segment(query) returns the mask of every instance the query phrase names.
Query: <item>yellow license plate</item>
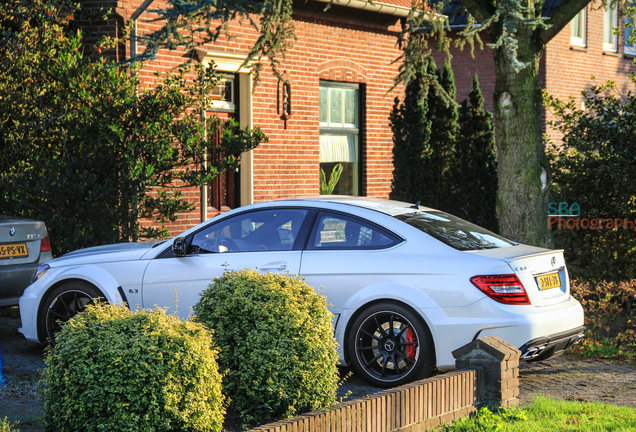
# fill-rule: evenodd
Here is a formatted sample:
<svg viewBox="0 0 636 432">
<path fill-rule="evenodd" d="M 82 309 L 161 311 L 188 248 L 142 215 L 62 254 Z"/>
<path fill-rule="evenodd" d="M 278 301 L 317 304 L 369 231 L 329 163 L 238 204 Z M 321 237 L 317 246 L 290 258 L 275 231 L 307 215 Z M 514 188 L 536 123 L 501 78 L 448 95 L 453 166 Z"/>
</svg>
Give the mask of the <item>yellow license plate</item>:
<svg viewBox="0 0 636 432">
<path fill-rule="evenodd" d="M 558 272 L 547 274 L 545 275 L 537 276 L 538 285 L 540 290 L 545 290 L 560 287 L 561 285 L 560 277 Z"/>
<path fill-rule="evenodd" d="M 0 245 L 0 258 L 19 257 L 24 257 L 28 256 L 28 251 L 25 243 L 20 243 L 18 244 L 10 244 Z"/>
</svg>

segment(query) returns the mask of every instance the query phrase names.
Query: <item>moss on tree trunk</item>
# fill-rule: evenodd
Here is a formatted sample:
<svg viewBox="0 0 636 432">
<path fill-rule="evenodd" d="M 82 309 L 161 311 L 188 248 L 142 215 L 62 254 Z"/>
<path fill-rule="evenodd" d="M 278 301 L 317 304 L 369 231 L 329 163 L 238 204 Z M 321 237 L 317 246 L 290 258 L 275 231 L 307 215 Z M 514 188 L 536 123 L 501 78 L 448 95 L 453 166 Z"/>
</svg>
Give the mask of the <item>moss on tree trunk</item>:
<svg viewBox="0 0 636 432">
<path fill-rule="evenodd" d="M 550 247 L 552 242 L 547 223 L 547 208 L 549 197 L 547 183 L 547 163 L 542 136 L 541 111 L 542 99 L 539 81 L 539 61 L 543 46 L 529 30 L 528 35 L 519 35 L 519 59 L 530 64 L 519 71 L 515 71 L 510 56 L 505 53 L 503 48 L 496 48 L 493 52 L 496 76 L 494 97 L 496 140 L 498 152 L 498 192 L 497 207 L 500 231 L 502 235 L 515 241 L 542 247 Z"/>
</svg>

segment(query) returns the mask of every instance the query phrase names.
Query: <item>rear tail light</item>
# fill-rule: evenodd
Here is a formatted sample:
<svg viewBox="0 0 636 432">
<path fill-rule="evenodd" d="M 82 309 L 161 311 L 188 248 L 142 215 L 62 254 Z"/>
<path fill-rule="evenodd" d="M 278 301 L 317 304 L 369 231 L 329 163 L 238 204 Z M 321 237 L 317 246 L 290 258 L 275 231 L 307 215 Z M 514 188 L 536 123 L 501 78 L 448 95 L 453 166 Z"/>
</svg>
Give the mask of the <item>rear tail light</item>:
<svg viewBox="0 0 636 432">
<path fill-rule="evenodd" d="M 41 243 L 40 252 L 51 252 L 51 248 L 50 239 L 48 235 L 48 233 L 46 233 L 44 237 L 41 239 Z"/>
<path fill-rule="evenodd" d="M 470 280 L 476 287 L 489 297 L 498 302 L 503 304 L 522 305 L 529 305 L 531 304 L 525 289 L 515 274 L 506 274 L 504 275 L 487 275 L 473 276 Z"/>
</svg>

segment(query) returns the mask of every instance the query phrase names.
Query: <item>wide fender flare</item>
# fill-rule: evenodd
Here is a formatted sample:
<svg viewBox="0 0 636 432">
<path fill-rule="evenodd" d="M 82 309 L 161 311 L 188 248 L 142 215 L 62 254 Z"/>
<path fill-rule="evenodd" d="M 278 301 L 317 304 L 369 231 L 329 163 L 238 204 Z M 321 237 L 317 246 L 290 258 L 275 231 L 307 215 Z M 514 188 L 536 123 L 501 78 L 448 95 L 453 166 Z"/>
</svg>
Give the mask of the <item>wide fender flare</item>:
<svg viewBox="0 0 636 432">
<path fill-rule="evenodd" d="M 67 282 L 74 281 L 83 281 L 91 284 L 101 291 L 108 302 L 113 303 L 123 303 L 124 301 L 118 291 L 119 284 L 109 272 L 98 266 L 92 265 L 84 265 L 65 268 L 55 275 L 55 282 L 45 287 L 46 293 L 41 297 L 44 301 L 49 292 Z"/>
<path fill-rule="evenodd" d="M 434 323 L 444 321 L 445 315 L 442 309 L 428 296 L 424 292 L 409 286 L 383 283 L 366 287 L 350 297 L 341 309 L 335 329 L 335 337 L 341 348 L 341 355 L 340 362 L 348 364 L 347 341 L 347 332 L 351 323 L 363 309 L 372 304 L 392 301 L 404 304 L 419 314 L 430 329 L 434 344 L 437 346 L 437 336 Z"/>
</svg>

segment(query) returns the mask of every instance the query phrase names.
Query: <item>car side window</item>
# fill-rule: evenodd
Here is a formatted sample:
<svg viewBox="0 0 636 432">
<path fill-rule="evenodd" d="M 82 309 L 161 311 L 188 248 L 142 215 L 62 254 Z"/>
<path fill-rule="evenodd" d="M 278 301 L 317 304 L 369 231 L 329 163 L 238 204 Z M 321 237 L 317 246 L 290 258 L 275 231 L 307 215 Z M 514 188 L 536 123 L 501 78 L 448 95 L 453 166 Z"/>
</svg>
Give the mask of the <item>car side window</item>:
<svg viewBox="0 0 636 432">
<path fill-rule="evenodd" d="M 194 234 L 187 253 L 194 254 L 236 252 L 279 251 L 292 250 L 295 241 L 308 210 L 300 209 L 266 209 L 240 214 L 218 222 Z"/>
<path fill-rule="evenodd" d="M 354 250 L 363 249 L 381 249 L 393 246 L 401 241 L 397 236 L 378 226 L 369 222 L 345 215 L 327 212 L 320 212 L 314 226 L 307 249 L 319 250 L 330 249 L 350 249 Z"/>
</svg>

